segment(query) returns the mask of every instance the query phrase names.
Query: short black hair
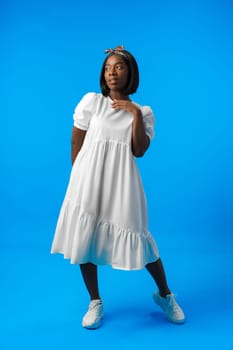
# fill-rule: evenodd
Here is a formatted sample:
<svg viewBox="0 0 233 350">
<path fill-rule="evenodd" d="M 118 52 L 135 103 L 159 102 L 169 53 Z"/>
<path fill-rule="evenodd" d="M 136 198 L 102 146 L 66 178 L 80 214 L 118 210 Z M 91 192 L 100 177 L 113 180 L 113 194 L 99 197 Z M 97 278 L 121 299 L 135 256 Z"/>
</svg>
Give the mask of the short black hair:
<svg viewBox="0 0 233 350">
<path fill-rule="evenodd" d="M 119 53 L 114 51 L 110 53 L 105 59 L 102 66 L 100 77 L 100 85 L 102 93 L 104 96 L 108 96 L 109 92 L 109 89 L 106 83 L 105 77 L 104 76 L 105 72 L 105 68 L 106 62 L 109 57 L 113 55 L 118 55 L 123 59 L 126 64 L 127 65 L 129 74 L 128 79 L 125 90 L 124 91 L 125 95 L 129 95 L 135 93 L 137 90 L 139 83 L 139 72 L 138 65 L 134 57 L 129 51 L 123 50 Z"/>
</svg>

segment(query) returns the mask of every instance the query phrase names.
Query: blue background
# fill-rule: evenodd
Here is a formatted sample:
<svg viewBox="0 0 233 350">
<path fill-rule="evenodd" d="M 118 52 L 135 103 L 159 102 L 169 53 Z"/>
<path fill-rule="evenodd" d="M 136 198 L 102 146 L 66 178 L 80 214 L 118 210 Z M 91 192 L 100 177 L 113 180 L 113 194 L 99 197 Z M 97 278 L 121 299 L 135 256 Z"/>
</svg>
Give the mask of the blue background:
<svg viewBox="0 0 233 350">
<path fill-rule="evenodd" d="M 1 311 L 2 315 L 0 344 L 2 349 L 68 348 L 85 341 L 87 350 L 99 344 L 99 348 L 119 348 L 140 348 L 148 345 L 188 349 L 205 347 L 211 343 L 212 348 L 233 349 L 233 340 L 231 334 L 233 305 L 231 294 L 233 290 L 232 256 L 233 232 L 233 141 L 232 134 L 233 120 L 233 2 L 229 0 L 217 1 L 116 1 L 25 1 L 8 0 L 0 2 L 1 53 L 0 57 L 1 129 Z M 141 82 L 137 93 L 131 97 L 134 101 L 152 106 L 156 116 L 156 135 L 145 157 L 137 160 L 141 173 L 148 201 L 150 228 L 159 246 L 171 286 L 177 293 L 187 314 L 187 323 L 182 328 L 167 324 L 150 299 L 154 286 L 144 271 L 128 273 L 103 267 L 99 274 L 108 314 L 105 325 L 97 332 L 87 332 L 80 327 L 80 320 L 89 302 L 77 267 L 63 261 L 62 256 L 50 256 L 50 247 L 59 210 L 66 188 L 71 167 L 70 158 L 70 140 L 74 107 L 86 92 L 99 90 L 99 75 L 104 56 L 104 49 L 122 44 L 135 55 L 139 65 Z"/>
</svg>

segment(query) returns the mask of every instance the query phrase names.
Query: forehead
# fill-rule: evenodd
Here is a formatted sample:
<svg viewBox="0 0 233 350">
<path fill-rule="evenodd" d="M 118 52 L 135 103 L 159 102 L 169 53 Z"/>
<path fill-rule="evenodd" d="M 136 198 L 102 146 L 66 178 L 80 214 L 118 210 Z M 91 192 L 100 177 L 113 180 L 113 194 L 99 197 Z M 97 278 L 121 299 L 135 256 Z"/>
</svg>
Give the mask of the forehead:
<svg viewBox="0 0 233 350">
<path fill-rule="evenodd" d="M 121 55 L 111 55 L 107 60 L 105 64 L 107 65 L 110 64 L 108 65 L 113 65 L 118 63 L 122 63 L 124 64 L 125 62 Z"/>
</svg>

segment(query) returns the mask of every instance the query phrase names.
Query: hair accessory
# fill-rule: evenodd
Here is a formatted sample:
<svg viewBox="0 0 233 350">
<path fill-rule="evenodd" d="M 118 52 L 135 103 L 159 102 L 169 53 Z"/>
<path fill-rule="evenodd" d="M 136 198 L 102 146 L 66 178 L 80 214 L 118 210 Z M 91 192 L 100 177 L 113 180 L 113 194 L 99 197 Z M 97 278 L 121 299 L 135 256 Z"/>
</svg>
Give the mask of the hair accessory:
<svg viewBox="0 0 233 350">
<path fill-rule="evenodd" d="M 124 51 L 124 47 L 122 44 L 121 46 L 117 46 L 117 47 L 113 49 L 111 48 L 109 48 L 105 50 L 105 54 L 109 54 L 116 53 L 124 55 L 125 54 L 121 51 Z"/>
</svg>

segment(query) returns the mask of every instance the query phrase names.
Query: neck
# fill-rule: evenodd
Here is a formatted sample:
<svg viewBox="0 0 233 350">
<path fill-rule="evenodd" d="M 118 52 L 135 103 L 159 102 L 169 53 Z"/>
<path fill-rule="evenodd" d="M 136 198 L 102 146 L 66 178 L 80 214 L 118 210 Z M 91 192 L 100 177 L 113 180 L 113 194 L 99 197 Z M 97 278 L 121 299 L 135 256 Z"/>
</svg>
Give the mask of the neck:
<svg viewBox="0 0 233 350">
<path fill-rule="evenodd" d="M 113 101 L 114 99 L 121 100 L 130 100 L 129 96 L 127 95 L 125 95 L 120 92 L 115 91 L 111 91 L 109 92 L 109 96 Z"/>
</svg>

